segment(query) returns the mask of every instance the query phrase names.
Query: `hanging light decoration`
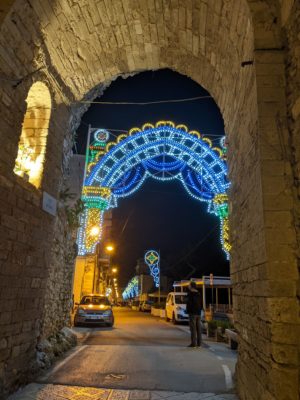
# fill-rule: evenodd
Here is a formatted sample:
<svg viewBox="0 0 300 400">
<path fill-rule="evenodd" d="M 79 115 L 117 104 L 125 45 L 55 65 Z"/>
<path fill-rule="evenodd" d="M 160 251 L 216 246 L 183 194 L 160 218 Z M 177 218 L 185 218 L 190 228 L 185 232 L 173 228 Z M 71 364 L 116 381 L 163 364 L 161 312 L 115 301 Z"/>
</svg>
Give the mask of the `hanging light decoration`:
<svg viewBox="0 0 300 400">
<path fill-rule="evenodd" d="M 158 252 L 154 250 L 150 250 L 145 253 L 145 254 L 144 258 L 145 262 L 149 267 L 150 269 L 150 273 L 153 278 L 155 286 L 156 287 L 158 288 L 160 284 L 160 264 L 159 266 L 160 260 L 160 256 Z"/>
</svg>

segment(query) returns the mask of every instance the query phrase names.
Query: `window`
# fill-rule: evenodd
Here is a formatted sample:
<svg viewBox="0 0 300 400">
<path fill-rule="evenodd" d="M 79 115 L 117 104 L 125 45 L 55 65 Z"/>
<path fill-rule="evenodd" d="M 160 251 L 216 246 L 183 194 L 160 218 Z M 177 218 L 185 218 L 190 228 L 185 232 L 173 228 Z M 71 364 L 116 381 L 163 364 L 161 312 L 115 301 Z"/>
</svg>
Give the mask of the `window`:
<svg viewBox="0 0 300 400">
<path fill-rule="evenodd" d="M 31 87 L 26 100 L 27 108 L 23 123 L 21 136 L 20 137 L 17 156 L 15 164 L 14 172 L 25 179 L 38 188 L 40 187 L 44 165 L 46 148 L 51 109 L 51 99 L 49 90 L 45 84 L 41 82 L 36 82 Z"/>
<path fill-rule="evenodd" d="M 80 304 L 89 305 L 87 304 L 98 305 L 110 305 L 110 304 L 109 300 L 105 297 L 95 296 L 84 296 L 81 300 Z"/>
<path fill-rule="evenodd" d="M 187 302 L 187 296 L 185 295 L 175 295 L 175 303 L 178 304 L 186 304 Z"/>
</svg>

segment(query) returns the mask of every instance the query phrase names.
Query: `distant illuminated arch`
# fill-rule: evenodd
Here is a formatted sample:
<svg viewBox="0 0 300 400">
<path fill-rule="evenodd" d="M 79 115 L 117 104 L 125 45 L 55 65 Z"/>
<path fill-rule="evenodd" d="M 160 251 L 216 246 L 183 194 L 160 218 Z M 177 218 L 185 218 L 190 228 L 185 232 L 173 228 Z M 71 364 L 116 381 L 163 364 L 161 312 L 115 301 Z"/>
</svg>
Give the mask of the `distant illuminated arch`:
<svg viewBox="0 0 300 400">
<path fill-rule="evenodd" d="M 88 222 L 89 216 L 100 214 L 97 218 L 102 218 L 102 213 L 109 208 L 116 207 L 119 199 L 128 196 L 140 188 L 145 180 L 149 177 L 163 181 L 176 179 L 181 181 L 188 193 L 195 198 L 208 203 L 208 211 L 217 214 L 221 219 L 222 234 L 221 238 L 223 247 L 227 255 L 230 249 L 229 241 L 224 238 L 223 232 L 228 230 L 228 212 L 226 192 L 229 186 L 227 179 L 227 169 L 224 148 L 212 147 L 212 142 L 196 131 L 189 131 L 185 125 L 175 126 L 174 122 L 160 121 L 154 126 L 150 124 L 145 124 L 142 129 L 136 128 L 131 129 L 128 135 L 123 135 L 115 142 L 94 142 L 90 148 L 94 149 L 90 156 L 83 192 L 83 200 L 86 205 L 85 222 L 79 236 L 79 250 L 81 254 L 93 251 L 96 241 L 101 239 L 88 237 L 89 227 L 95 220 Z M 92 212 L 93 207 L 99 210 Z"/>
</svg>

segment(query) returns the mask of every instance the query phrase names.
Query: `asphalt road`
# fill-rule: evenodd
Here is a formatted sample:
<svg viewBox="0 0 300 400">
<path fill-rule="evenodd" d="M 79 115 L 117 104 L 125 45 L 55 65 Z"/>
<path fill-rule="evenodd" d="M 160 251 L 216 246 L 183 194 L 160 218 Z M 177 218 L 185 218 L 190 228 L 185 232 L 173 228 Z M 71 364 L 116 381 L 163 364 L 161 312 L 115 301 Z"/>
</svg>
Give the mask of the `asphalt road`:
<svg viewBox="0 0 300 400">
<path fill-rule="evenodd" d="M 79 338 L 78 346 L 67 355 L 64 360 L 57 363 L 39 382 L 72 385 L 132 389 L 159 390 L 208 393 L 206 392 L 223 393 L 231 390 L 236 357 L 236 353 L 223 344 L 205 342 L 201 348 L 193 349 L 186 347 L 190 342 L 188 326 L 175 326 L 152 316 L 125 308 L 114 308 L 115 324 L 114 328 L 99 327 L 75 328 Z"/>
</svg>

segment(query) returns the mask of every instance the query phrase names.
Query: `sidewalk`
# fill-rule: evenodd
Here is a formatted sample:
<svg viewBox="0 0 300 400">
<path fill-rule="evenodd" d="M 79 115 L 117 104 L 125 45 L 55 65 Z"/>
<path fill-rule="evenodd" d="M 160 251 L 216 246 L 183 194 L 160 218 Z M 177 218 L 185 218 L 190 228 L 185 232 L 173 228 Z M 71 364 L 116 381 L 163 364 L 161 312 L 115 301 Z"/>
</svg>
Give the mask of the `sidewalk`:
<svg viewBox="0 0 300 400">
<path fill-rule="evenodd" d="M 178 392 L 160 391 L 124 390 L 108 389 L 86 387 L 70 386 L 47 384 L 38 384 L 32 383 L 8 398 L 8 400 L 167 400 L 239 400 L 234 394 L 227 394 L 199 393 L 192 392 L 188 393 Z"/>
</svg>

